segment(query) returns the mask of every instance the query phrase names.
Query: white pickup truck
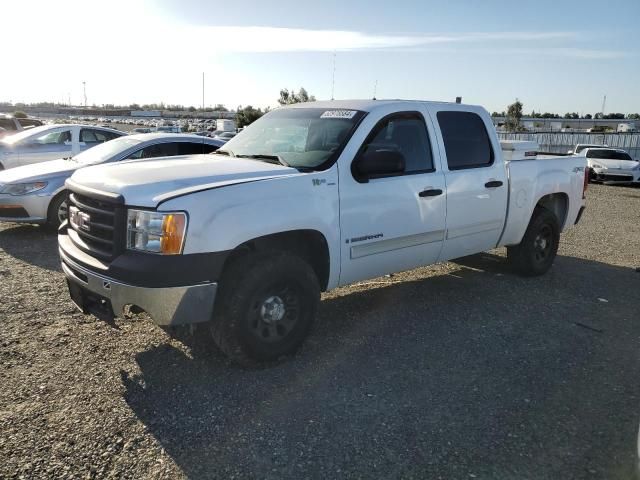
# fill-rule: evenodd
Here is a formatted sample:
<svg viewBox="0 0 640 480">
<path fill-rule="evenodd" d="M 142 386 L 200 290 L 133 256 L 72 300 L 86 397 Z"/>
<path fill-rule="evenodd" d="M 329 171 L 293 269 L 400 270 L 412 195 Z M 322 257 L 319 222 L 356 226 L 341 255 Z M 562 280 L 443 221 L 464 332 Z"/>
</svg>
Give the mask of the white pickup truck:
<svg viewBox="0 0 640 480">
<path fill-rule="evenodd" d="M 160 327 L 205 322 L 215 342 L 231 359 L 244 364 L 273 360 L 297 350 L 311 329 L 321 292 L 366 279 L 506 246 L 509 259 L 521 274 L 538 275 L 548 271 L 555 257 L 561 232 L 578 222 L 585 205 L 585 157 L 537 157 L 535 142 L 499 143 L 488 113 L 482 107 L 435 102 L 371 100 L 306 103 L 274 110 L 249 126 L 215 154 L 157 161 L 135 161 L 78 170 L 66 183 L 70 193 L 69 223 L 59 229 L 59 252 L 73 302 L 85 312 L 113 316 L 130 307 L 147 312 Z"/>
</svg>

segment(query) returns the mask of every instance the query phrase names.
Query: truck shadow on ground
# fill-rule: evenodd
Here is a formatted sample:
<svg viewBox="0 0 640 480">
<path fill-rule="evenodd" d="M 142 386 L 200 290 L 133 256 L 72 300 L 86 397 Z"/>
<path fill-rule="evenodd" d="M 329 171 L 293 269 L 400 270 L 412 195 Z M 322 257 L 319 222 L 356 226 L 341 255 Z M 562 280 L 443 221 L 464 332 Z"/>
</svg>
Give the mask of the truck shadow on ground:
<svg viewBox="0 0 640 480">
<path fill-rule="evenodd" d="M 0 249 L 4 250 L 7 254 L 19 260 L 48 270 L 57 271 L 61 271 L 58 253 L 57 235 L 55 231 L 38 225 L 8 224 L 0 223 L 0 228 L 6 227 L 0 230 Z"/>
<path fill-rule="evenodd" d="M 393 276 L 386 284 L 344 295 L 339 291 L 321 303 L 317 327 L 301 351 L 289 361 L 251 371 L 230 365 L 218 354 L 192 357 L 168 343 L 137 354 L 140 375 L 121 372 L 127 404 L 189 478 L 248 477 L 275 478 L 395 477 L 450 478 L 525 478 L 535 471 L 539 478 L 631 478 L 636 469 L 637 403 L 640 399 L 637 306 L 640 302 L 640 275 L 633 270 L 570 257 L 559 257 L 552 271 L 540 278 L 522 278 L 511 275 L 502 258 L 488 253 L 457 260 L 458 268 L 444 275 L 418 274 L 398 283 Z"/>
</svg>

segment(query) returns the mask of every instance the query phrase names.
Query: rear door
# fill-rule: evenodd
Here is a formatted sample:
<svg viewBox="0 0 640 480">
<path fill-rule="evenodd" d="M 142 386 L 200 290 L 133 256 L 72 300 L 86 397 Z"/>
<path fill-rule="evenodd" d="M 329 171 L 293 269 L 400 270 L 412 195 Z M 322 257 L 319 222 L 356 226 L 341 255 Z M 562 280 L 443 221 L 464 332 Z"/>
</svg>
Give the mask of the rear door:
<svg viewBox="0 0 640 480">
<path fill-rule="evenodd" d="M 406 166 L 403 174 L 392 176 L 378 176 L 367 181 L 357 180 L 353 173 L 353 164 L 340 166 L 341 279 L 340 285 L 385 274 L 409 269 L 435 262 L 439 255 L 444 238 L 446 193 L 444 176 L 439 163 L 431 123 L 425 121 L 424 111 L 409 111 L 389 114 L 378 120 L 368 116 L 359 129 L 365 131 L 366 137 L 353 162 L 367 150 L 398 151 L 404 155 Z M 363 142 L 362 136 L 355 134 L 351 141 Z"/>
<path fill-rule="evenodd" d="M 116 133 L 98 129 L 83 128 L 80 129 L 78 146 L 74 154 L 88 149 L 92 147 L 121 136 Z"/>
<path fill-rule="evenodd" d="M 485 112 L 478 108 L 443 104 L 429 106 L 434 123 L 439 126 L 437 138 L 442 154 L 442 160 L 447 188 L 447 204 L 446 237 L 440 260 L 446 260 L 484 251 L 495 247 L 501 234 L 505 222 L 508 188 L 505 166 L 500 153 L 500 147 L 496 136 Z"/>
</svg>

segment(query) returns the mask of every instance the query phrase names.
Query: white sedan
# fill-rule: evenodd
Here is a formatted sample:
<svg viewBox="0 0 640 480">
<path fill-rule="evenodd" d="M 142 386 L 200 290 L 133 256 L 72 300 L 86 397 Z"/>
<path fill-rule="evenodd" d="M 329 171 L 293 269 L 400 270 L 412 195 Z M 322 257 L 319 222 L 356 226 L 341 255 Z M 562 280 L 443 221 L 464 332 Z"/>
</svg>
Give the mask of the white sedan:
<svg viewBox="0 0 640 480">
<path fill-rule="evenodd" d="M 621 149 L 609 148 L 586 148 L 580 154 L 580 156 L 586 156 L 588 164 L 590 180 L 595 182 L 612 183 L 635 183 L 640 182 L 640 162 L 633 160 L 631 156 L 625 151 Z"/>
<path fill-rule="evenodd" d="M 67 124 L 63 125 L 48 125 L 29 129 L 0 140 L 0 171 L 12 168 L 50 160 L 73 156 L 92 147 L 124 135 L 126 133 L 111 129 L 87 125 L 78 125 Z"/>
</svg>

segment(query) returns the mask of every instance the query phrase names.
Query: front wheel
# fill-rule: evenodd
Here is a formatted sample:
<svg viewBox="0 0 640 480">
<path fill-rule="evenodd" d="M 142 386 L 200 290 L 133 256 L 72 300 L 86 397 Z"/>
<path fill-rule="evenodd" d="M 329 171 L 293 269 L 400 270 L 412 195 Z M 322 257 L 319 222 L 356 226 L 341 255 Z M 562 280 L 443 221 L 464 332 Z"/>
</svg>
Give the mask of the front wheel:
<svg viewBox="0 0 640 480">
<path fill-rule="evenodd" d="M 68 218 L 68 210 L 67 195 L 65 191 L 57 195 L 51 202 L 48 209 L 47 224 L 50 228 L 55 230 Z"/>
<path fill-rule="evenodd" d="M 295 352 L 302 344 L 312 327 L 320 297 L 320 289 L 316 275 L 307 262 L 294 254 L 272 253 L 252 253 L 235 261 L 223 276 L 215 314 L 210 326 L 214 341 L 229 358 L 243 365 L 272 361 Z"/>
<path fill-rule="evenodd" d="M 520 244 L 515 246 L 507 247 L 507 258 L 517 272 L 525 276 L 537 276 L 546 273 L 550 268 L 556 256 L 559 245 L 560 227 L 556 216 L 550 211 L 542 207 L 536 207 L 528 227 Z"/>
</svg>

